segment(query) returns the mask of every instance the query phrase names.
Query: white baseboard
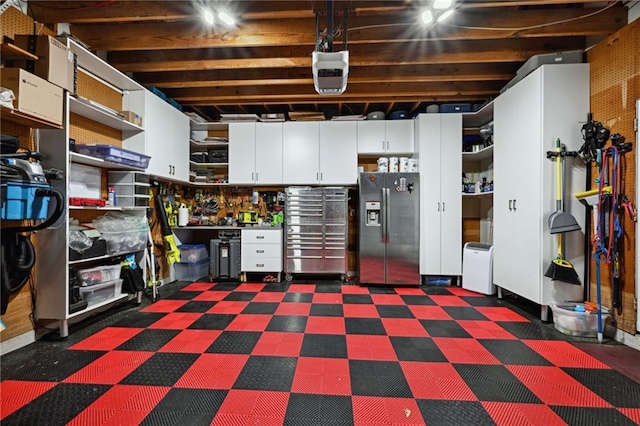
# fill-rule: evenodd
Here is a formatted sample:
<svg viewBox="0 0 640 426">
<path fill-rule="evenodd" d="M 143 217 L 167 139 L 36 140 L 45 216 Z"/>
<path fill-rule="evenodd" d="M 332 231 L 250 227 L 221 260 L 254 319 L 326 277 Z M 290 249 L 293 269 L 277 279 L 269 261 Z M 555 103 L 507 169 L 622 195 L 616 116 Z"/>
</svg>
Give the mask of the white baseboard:
<svg viewBox="0 0 640 426">
<path fill-rule="evenodd" d="M 0 355 L 4 355 L 13 351 L 21 348 L 36 341 L 35 335 L 35 331 L 32 330 L 27 332 L 9 339 L 5 341 L 0 342 Z"/>
<path fill-rule="evenodd" d="M 626 345 L 631 347 L 637 350 L 640 350 L 640 335 L 637 334 L 633 335 L 629 333 L 619 329 L 617 329 L 614 336 L 615 340 Z"/>
</svg>

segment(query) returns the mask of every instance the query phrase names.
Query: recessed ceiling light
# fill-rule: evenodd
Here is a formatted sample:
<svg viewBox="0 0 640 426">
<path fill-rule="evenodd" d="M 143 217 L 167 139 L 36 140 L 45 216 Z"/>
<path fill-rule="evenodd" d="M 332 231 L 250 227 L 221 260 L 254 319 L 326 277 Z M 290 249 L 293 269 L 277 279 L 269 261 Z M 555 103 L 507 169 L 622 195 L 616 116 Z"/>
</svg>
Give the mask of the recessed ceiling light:
<svg viewBox="0 0 640 426">
<path fill-rule="evenodd" d="M 226 12 L 224 11 L 220 11 L 218 14 L 218 18 L 222 21 L 229 26 L 231 26 L 235 24 L 235 21 L 233 17 Z"/>
<path fill-rule="evenodd" d="M 433 4 L 434 9 L 439 9 L 437 10 L 445 9 L 449 8 L 451 5 L 452 4 L 452 0 L 435 0 Z"/>
<path fill-rule="evenodd" d="M 424 24 L 430 24 L 432 21 L 433 23 L 433 15 L 431 11 L 430 10 L 426 10 L 422 13 L 421 18 Z"/>
<path fill-rule="evenodd" d="M 448 19 L 454 12 L 454 10 L 452 9 L 450 9 L 441 14 L 437 19 L 437 22 L 442 22 Z"/>
<path fill-rule="evenodd" d="M 214 21 L 214 16 L 210 9 L 205 9 L 204 12 L 204 19 L 209 25 L 213 25 Z"/>
</svg>

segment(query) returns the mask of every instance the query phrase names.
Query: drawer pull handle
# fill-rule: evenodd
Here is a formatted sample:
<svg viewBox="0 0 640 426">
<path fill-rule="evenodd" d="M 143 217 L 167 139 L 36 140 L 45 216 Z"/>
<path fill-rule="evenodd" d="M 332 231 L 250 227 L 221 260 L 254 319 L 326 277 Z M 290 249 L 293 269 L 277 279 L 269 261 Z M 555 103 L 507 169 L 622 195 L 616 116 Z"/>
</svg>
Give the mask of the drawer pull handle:
<svg viewBox="0 0 640 426">
<path fill-rule="evenodd" d="M 258 235 L 257 237 L 256 235 L 256 239 L 263 239 L 266 237 L 262 235 Z"/>
<path fill-rule="evenodd" d="M 256 267 L 264 267 L 264 264 L 256 264 Z"/>
<path fill-rule="evenodd" d="M 257 253 L 264 253 L 264 250 L 256 250 Z"/>
</svg>

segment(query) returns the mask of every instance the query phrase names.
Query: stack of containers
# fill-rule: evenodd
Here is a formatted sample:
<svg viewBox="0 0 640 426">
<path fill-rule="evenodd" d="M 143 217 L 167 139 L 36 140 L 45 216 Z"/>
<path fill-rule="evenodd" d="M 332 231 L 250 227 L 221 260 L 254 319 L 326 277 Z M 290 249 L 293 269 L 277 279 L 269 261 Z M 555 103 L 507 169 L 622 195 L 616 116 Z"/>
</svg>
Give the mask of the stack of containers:
<svg viewBox="0 0 640 426">
<path fill-rule="evenodd" d="M 180 281 L 196 281 L 206 276 L 208 280 L 209 272 L 209 256 L 205 244 L 185 244 L 177 247 L 180 251 L 180 263 L 175 263 L 176 279 Z"/>
<path fill-rule="evenodd" d="M 93 220 L 92 223 L 106 241 L 108 255 L 125 254 L 143 250 L 146 248 L 149 230 L 146 217 L 140 216 L 131 216 L 118 212 L 110 212 Z"/>
<path fill-rule="evenodd" d="M 122 285 L 122 279 L 120 279 L 121 266 L 118 264 L 79 270 L 76 275 L 81 286 L 79 290 L 83 300 L 87 301 L 87 307 L 91 307 L 114 299 L 120 296 Z"/>
<path fill-rule="evenodd" d="M 115 191 L 115 205 L 121 207 L 149 207 L 150 176 L 141 172 L 129 171 L 109 171 L 108 186 Z"/>
</svg>

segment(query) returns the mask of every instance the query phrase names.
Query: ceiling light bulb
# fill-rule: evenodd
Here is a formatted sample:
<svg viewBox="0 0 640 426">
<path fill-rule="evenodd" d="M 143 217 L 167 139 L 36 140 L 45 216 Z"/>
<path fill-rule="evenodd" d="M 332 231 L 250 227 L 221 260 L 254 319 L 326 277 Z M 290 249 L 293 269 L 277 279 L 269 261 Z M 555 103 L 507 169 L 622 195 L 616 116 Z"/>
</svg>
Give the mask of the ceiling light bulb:
<svg viewBox="0 0 640 426">
<path fill-rule="evenodd" d="M 210 10 L 206 9 L 204 11 L 204 19 L 209 25 L 213 25 L 214 21 L 214 16 L 212 12 Z"/>
<path fill-rule="evenodd" d="M 218 18 L 222 21 L 229 26 L 231 26 L 235 24 L 235 22 L 234 18 L 224 11 L 222 11 L 218 13 Z"/>
<path fill-rule="evenodd" d="M 424 24 L 430 24 L 433 20 L 433 15 L 431 11 L 430 10 L 426 10 L 422 13 L 421 18 Z"/>
<path fill-rule="evenodd" d="M 449 18 L 454 12 L 454 10 L 452 9 L 450 9 L 441 14 L 437 19 L 437 22 L 443 22 Z"/>
<path fill-rule="evenodd" d="M 452 0 L 435 0 L 433 4 L 434 9 L 442 10 L 443 9 L 447 9 L 451 6 L 452 2 Z"/>
</svg>

